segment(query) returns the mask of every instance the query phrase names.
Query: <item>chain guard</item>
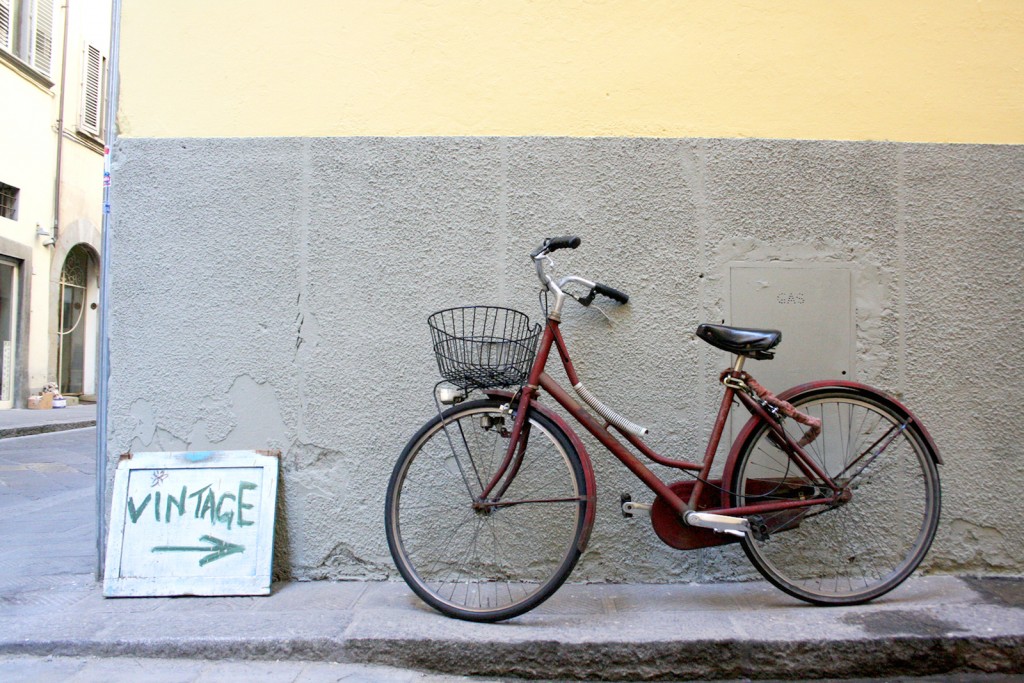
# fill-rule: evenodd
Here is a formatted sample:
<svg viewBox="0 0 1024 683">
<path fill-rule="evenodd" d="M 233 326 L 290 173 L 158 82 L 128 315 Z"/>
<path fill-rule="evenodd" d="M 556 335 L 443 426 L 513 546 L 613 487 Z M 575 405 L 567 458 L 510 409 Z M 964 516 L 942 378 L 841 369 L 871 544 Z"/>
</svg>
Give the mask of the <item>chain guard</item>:
<svg viewBox="0 0 1024 683">
<path fill-rule="evenodd" d="M 710 529 L 687 526 L 665 500 L 659 496 L 652 505 L 650 517 L 655 532 L 662 541 L 671 547 L 685 550 L 722 545 L 738 542 L 739 538 L 730 534 L 717 533 Z M 722 507 L 719 503 L 721 480 L 710 480 L 703 488 L 700 499 L 695 509 L 699 511 Z M 692 480 L 673 482 L 669 487 L 674 493 L 684 500 L 689 500 L 696 482 Z"/>
</svg>

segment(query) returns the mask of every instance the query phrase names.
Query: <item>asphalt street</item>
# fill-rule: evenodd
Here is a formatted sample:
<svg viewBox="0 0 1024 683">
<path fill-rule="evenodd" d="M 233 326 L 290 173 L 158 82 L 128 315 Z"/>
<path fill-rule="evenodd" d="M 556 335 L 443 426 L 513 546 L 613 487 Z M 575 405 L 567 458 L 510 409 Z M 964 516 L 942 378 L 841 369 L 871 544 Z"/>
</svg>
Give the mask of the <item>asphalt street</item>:
<svg viewBox="0 0 1024 683">
<path fill-rule="evenodd" d="M 95 514 L 95 468 L 96 436 L 95 427 L 14 438 L 0 439 L 0 534 L 4 539 L 4 550 L 0 557 L 0 594 L 9 595 L 25 589 L 42 590 L 53 582 L 72 581 L 92 581 L 96 563 Z"/>
</svg>

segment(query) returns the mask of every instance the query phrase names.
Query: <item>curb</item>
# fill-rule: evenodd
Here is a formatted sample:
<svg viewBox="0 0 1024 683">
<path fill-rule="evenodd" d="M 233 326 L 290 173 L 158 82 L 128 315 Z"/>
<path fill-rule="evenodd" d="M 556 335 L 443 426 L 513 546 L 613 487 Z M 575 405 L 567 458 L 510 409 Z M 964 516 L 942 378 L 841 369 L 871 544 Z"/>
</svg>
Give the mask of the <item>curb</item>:
<svg viewBox="0 0 1024 683">
<path fill-rule="evenodd" d="M 796 640 L 789 642 L 765 640 L 731 640 L 581 643 L 538 641 L 515 644 L 482 642 L 370 640 L 351 641 L 345 646 L 346 660 L 353 663 L 374 664 L 467 676 L 510 676 L 527 679 L 611 680 L 676 680 L 849 678 L 932 675 L 960 671 L 983 673 L 1020 673 L 1024 648 L 1024 637 L 1012 636 L 976 637 L 921 637 L 899 636 L 890 639 L 842 640 Z"/>
<path fill-rule="evenodd" d="M 0 428 L 0 439 L 11 438 L 55 432 L 96 426 L 96 420 L 87 420 L 83 421 L 58 423 L 23 426 L 4 428 Z"/>
<path fill-rule="evenodd" d="M 803 640 L 784 642 L 765 640 L 732 640 L 578 643 L 552 641 L 494 642 L 471 642 L 448 640 L 348 639 L 328 636 L 317 638 L 132 639 L 122 638 L 114 640 L 74 639 L 0 641 L 0 655 L 116 657 L 266 661 L 282 659 L 380 665 L 462 676 L 510 676 L 523 679 L 628 680 L 702 680 L 758 678 L 785 679 L 920 676 L 960 672 L 992 674 L 1020 673 L 1024 636 L 971 637 L 896 637 L 891 639 Z"/>
</svg>

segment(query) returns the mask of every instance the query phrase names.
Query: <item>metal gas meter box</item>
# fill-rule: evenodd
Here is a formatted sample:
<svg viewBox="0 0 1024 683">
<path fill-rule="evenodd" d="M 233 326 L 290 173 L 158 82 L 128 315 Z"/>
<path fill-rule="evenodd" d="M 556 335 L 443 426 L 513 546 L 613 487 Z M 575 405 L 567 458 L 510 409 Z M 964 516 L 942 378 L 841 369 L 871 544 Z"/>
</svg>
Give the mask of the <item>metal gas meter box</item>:
<svg viewBox="0 0 1024 683">
<path fill-rule="evenodd" d="M 270 591 L 279 457 L 254 451 L 223 451 L 211 452 L 140 453 L 121 457 L 115 477 L 103 594 L 108 597 L 192 595 L 202 596 L 267 595 Z"/>
<path fill-rule="evenodd" d="M 754 372 L 763 385 L 774 391 L 781 391 L 791 386 L 814 379 L 855 379 L 855 314 L 852 270 L 848 265 L 779 263 L 730 263 L 729 268 L 729 307 L 730 325 L 780 330 L 784 333 L 774 361 L 756 364 Z"/>
</svg>

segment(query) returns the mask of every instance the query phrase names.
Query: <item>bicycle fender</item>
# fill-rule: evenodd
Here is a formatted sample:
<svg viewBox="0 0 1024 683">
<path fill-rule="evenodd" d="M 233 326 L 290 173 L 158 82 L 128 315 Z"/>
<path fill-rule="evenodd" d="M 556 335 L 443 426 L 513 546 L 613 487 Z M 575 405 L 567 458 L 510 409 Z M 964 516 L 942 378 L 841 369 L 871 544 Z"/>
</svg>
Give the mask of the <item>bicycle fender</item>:
<svg viewBox="0 0 1024 683">
<path fill-rule="evenodd" d="M 925 440 L 936 465 L 944 464 L 936 445 L 927 429 L 912 411 L 895 398 L 871 386 L 851 381 L 837 380 L 822 380 L 794 386 L 777 395 L 779 399 L 789 401 L 805 392 L 834 388 L 854 389 L 868 394 L 916 426 Z M 731 484 L 735 465 L 741 446 L 758 425 L 761 420 L 752 416 L 745 424 L 733 443 L 723 471 L 722 481 L 731 483 L 722 487 L 727 489 Z M 729 491 L 722 491 L 722 501 L 724 506 L 730 506 Z"/>
<path fill-rule="evenodd" d="M 584 520 L 584 526 L 580 538 L 578 549 L 582 553 L 588 544 L 596 513 L 596 481 L 592 464 L 588 453 L 581 439 L 568 425 L 563 418 L 546 407 L 533 400 L 531 404 L 531 408 L 542 414 L 558 426 L 570 440 L 579 455 L 587 488 L 589 505 Z M 488 390 L 484 393 L 489 397 L 510 400 L 515 396 L 512 392 Z"/>
</svg>

